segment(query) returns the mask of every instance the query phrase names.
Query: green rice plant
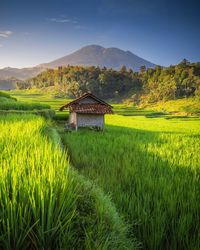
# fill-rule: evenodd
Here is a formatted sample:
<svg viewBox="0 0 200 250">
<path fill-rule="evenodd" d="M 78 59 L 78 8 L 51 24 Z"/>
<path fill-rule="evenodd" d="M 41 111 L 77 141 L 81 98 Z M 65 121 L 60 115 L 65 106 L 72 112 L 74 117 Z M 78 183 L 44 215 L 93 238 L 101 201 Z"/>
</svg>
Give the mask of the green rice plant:
<svg viewBox="0 0 200 250">
<path fill-rule="evenodd" d="M 17 102 L 0 102 L 0 110 L 37 110 L 46 109 L 50 109 L 50 106 L 46 104 L 34 103 Z"/>
<path fill-rule="evenodd" d="M 4 92 L 0 92 L 0 113 L 2 113 L 5 111 L 11 111 L 11 113 L 15 113 L 15 111 L 19 111 L 19 112 L 23 113 L 23 111 L 33 111 L 32 113 L 38 114 L 41 115 L 46 118 L 53 118 L 55 115 L 55 111 L 51 110 L 49 105 L 48 104 L 38 103 L 32 103 L 22 102 L 18 102 L 16 98 L 12 97 L 8 94 Z M 6 115 L 6 112 L 5 113 Z"/>
<path fill-rule="evenodd" d="M 67 146 L 72 162 L 82 174 L 101 187 L 106 193 L 110 195 L 120 213 L 125 217 L 127 222 L 131 224 L 132 232 L 142 244 L 144 249 L 200 249 L 200 179 L 200 160 L 199 156 L 200 148 L 200 119 L 191 118 L 178 118 L 174 117 L 174 119 L 143 117 L 145 116 L 129 116 L 111 115 L 106 117 L 106 127 L 104 132 L 100 133 L 92 131 L 81 131 L 64 134 L 62 134 L 64 144 Z"/>
<path fill-rule="evenodd" d="M 68 155 L 61 150 L 59 137 L 53 129 L 48 127 L 45 121 L 40 117 L 32 115 L 2 115 L 0 118 L 0 249 L 89 249 L 136 249 L 136 245 L 126 237 L 127 229 L 109 198 L 103 195 L 101 191 L 74 171 L 69 165 Z"/>
<path fill-rule="evenodd" d="M 30 114 L 34 114 L 39 115 L 45 118 L 46 119 L 51 119 L 55 117 L 55 111 L 51 109 L 46 109 L 42 110 L 25 110 L 27 111 L 23 110 L 0 110 L 0 115 L 5 115 L 14 114 L 21 115 Z"/>
<path fill-rule="evenodd" d="M 162 101 L 152 104 L 146 104 L 142 106 L 143 108 L 146 107 L 146 112 L 148 109 L 156 111 L 166 112 L 174 114 L 196 115 L 200 115 L 200 101 L 198 97 L 191 97 L 189 98 L 185 98 L 174 100 L 166 101 Z"/>
<path fill-rule="evenodd" d="M 0 103 L 5 103 L 16 102 L 16 100 L 10 98 L 2 97 L 0 95 Z"/>
<path fill-rule="evenodd" d="M 55 96 L 52 89 L 48 90 L 47 91 L 47 88 L 43 90 L 42 89 L 38 89 L 22 90 L 15 90 L 9 91 L 9 92 L 12 96 L 17 98 L 17 100 L 21 102 L 32 103 L 48 104 L 50 107 L 56 111 L 58 111 L 60 107 L 69 101 L 72 101 L 69 99 L 63 98 L 59 98 L 55 97 Z"/>
<path fill-rule="evenodd" d="M 16 98 L 12 97 L 8 94 L 5 92 L 0 91 L 0 98 L 5 98 L 16 101 Z"/>
</svg>

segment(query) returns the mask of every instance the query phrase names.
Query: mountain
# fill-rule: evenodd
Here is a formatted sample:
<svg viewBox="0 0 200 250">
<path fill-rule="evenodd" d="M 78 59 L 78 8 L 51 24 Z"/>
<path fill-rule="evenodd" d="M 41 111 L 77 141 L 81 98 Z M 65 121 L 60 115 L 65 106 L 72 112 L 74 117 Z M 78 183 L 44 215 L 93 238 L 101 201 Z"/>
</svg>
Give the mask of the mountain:
<svg viewBox="0 0 200 250">
<path fill-rule="evenodd" d="M 148 68 L 151 67 L 155 67 L 155 64 L 152 63 L 142 58 L 141 58 L 129 51 L 124 51 L 117 48 L 105 48 L 98 45 L 91 45 L 84 47 L 77 51 L 71 54 L 64 57 L 58 59 L 49 63 L 39 65 L 46 68 L 54 68 L 60 66 L 74 65 L 89 66 L 95 66 L 112 68 L 117 69 L 121 68 L 124 64 L 127 68 L 132 68 L 133 70 L 138 71 L 140 67 L 144 65 Z"/>
<path fill-rule="evenodd" d="M 24 80 L 33 77 L 37 75 L 43 71 L 45 70 L 41 67 L 35 66 L 37 67 L 27 68 L 14 68 L 8 67 L 1 69 L 0 70 L 0 79 L 7 79 L 13 77 L 17 79 Z"/>
<path fill-rule="evenodd" d="M 15 89 L 16 87 L 16 83 L 18 80 L 14 78 L 11 78 L 7 79 L 0 79 L 0 89 L 2 90 L 6 90 Z"/>
<path fill-rule="evenodd" d="M 7 79 L 11 77 L 14 77 L 18 79 L 23 80 L 33 77 L 37 75 L 48 68 L 55 68 L 61 66 L 74 65 L 89 66 L 93 66 L 106 67 L 111 68 L 118 69 L 124 65 L 128 68 L 132 68 L 134 71 L 138 71 L 140 67 L 144 65 L 148 68 L 153 67 L 156 65 L 146 60 L 141 58 L 129 51 L 124 51 L 117 48 L 105 48 L 98 45 L 90 45 L 85 47 L 84 47 L 73 53 L 69 55 L 63 57 L 51 62 L 43 64 L 30 68 L 20 68 L 22 69 L 6 67 L 6 68 L 0 69 L 0 79 Z"/>
</svg>

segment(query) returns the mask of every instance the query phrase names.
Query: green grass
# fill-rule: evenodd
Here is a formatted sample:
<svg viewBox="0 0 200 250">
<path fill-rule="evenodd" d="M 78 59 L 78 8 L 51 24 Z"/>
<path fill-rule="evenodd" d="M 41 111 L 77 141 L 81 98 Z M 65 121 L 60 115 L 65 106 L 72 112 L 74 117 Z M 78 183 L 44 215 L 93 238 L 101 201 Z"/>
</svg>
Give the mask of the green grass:
<svg viewBox="0 0 200 250">
<path fill-rule="evenodd" d="M 199 249 L 200 245 L 200 236 L 199 232 L 200 224 L 199 216 L 200 210 L 200 160 L 199 156 L 200 148 L 200 118 L 191 118 L 161 117 L 129 116 L 111 115 L 106 117 L 106 127 L 105 131 L 101 133 L 90 131 L 81 131 L 65 134 L 63 132 L 63 140 L 69 151 L 73 163 L 81 173 L 89 179 L 92 180 L 111 196 L 118 209 L 132 227 L 132 231 L 138 240 L 142 242 L 144 249 Z"/>
<path fill-rule="evenodd" d="M 78 241 L 75 249 L 132 249 L 126 237 L 127 229 L 124 225 L 110 200 L 96 186 L 101 188 L 112 200 L 116 206 L 118 211 L 130 226 L 129 237 L 135 236 L 142 244 L 144 249 L 200 249 L 200 235 L 199 231 L 200 225 L 200 186 L 199 182 L 200 170 L 200 161 L 199 157 L 200 147 L 200 133 L 199 100 L 190 98 L 180 100 L 164 102 L 149 106 L 144 109 L 134 106 L 128 106 L 120 104 L 114 104 L 114 112 L 119 115 L 106 116 L 106 129 L 103 133 L 85 130 L 69 133 L 61 132 L 63 141 L 70 156 L 70 160 L 77 169 L 75 180 L 80 197 L 75 203 L 77 209 L 81 211 L 76 221 L 75 228 L 79 228 L 71 242 Z M 9 92 L 21 102 L 45 104 L 49 105 L 57 112 L 55 118 L 60 131 L 63 131 L 64 124 L 67 120 L 68 111 L 59 112 L 59 108 L 70 100 L 63 98 L 56 98 L 50 91 L 46 93 L 42 90 L 15 91 Z M 81 218 L 85 221 L 87 226 L 83 231 Z M 105 218 L 112 218 L 107 228 Z M 80 172 L 85 178 L 79 177 Z M 91 183 L 95 183 L 95 189 Z M 98 223 L 98 227 L 92 226 Z M 82 243 L 78 240 L 83 238 Z M 93 201 L 91 210 L 91 200 Z"/>
<path fill-rule="evenodd" d="M 70 101 L 70 99 L 63 98 L 59 98 L 55 97 L 54 93 L 51 92 L 53 91 L 47 90 L 36 89 L 33 89 L 29 90 L 13 90 L 8 92 L 15 98 L 21 102 L 25 102 L 29 104 L 31 106 L 32 104 L 47 105 L 52 109 L 55 110 L 56 115 L 54 117 L 55 120 L 67 121 L 68 117 L 68 113 L 69 114 L 67 110 L 62 111 L 59 111 L 60 107 L 64 105 L 66 103 Z"/>
<path fill-rule="evenodd" d="M 9 99 L 17 101 L 16 100 L 15 98 L 10 96 L 8 93 L 1 91 L 0 92 L 0 97 L 3 97 Z"/>
<path fill-rule="evenodd" d="M 17 98 L 14 97 L 9 95 L 9 94 L 4 91 L 5 92 L 0 92 L 0 110 L 22 110 L 26 111 L 35 110 L 39 110 L 50 109 L 50 105 L 44 103 L 36 102 L 24 102 L 23 100 L 21 101 L 17 101 Z"/>
<path fill-rule="evenodd" d="M 155 111 L 167 112 L 173 114 L 192 115 L 200 115 L 200 99 L 198 98 L 184 98 L 182 99 L 167 101 L 164 102 L 164 101 L 153 104 L 145 105 L 146 109 L 149 109 Z"/>
<path fill-rule="evenodd" d="M 8 94 L 5 92 L 0 91 L 0 104 L 1 106 L 3 102 L 5 104 L 10 103 L 16 103 L 16 98 L 12 97 Z"/>
<path fill-rule="evenodd" d="M 12 96 L 16 98 L 20 101 L 24 101 L 28 103 L 35 103 L 46 104 L 48 105 L 57 112 L 59 112 L 59 108 L 67 102 L 71 100 L 64 98 L 58 98 L 50 91 L 43 90 L 37 89 L 32 89 L 30 90 L 17 90 L 9 91 L 9 92 Z"/>
<path fill-rule="evenodd" d="M 35 110 L 50 109 L 50 106 L 46 104 L 34 103 L 17 102 L 0 102 L 0 110 Z"/>
<path fill-rule="evenodd" d="M 86 249 L 90 250 L 95 249 L 136 249 L 135 243 L 126 238 L 127 229 L 109 198 L 103 194 L 101 190 L 97 188 L 72 169 L 69 164 L 68 155 L 61 150 L 60 145 L 60 138 L 54 129 L 48 126 L 46 122 L 40 117 L 31 115 L 9 115 L 0 117 L 0 185 L 0 249 L 81 249 Z"/>
<path fill-rule="evenodd" d="M 41 89 L 33 89 L 29 90 L 13 90 L 8 92 L 14 97 L 18 99 L 19 101 L 29 103 L 29 104 L 34 103 L 46 104 L 50 106 L 51 108 L 55 110 L 56 114 L 55 120 L 59 121 L 67 121 L 69 113 L 68 111 L 69 110 L 59 111 L 60 107 L 67 103 L 71 101 L 71 99 L 63 98 L 57 98 L 52 92 L 47 90 L 47 92 Z M 154 111 L 152 111 L 141 109 L 135 106 L 131 106 L 127 107 L 126 105 L 120 104 L 113 104 L 113 108 L 115 113 L 124 115 L 128 116 L 133 115 L 146 115 L 154 113 L 157 113 Z"/>
</svg>

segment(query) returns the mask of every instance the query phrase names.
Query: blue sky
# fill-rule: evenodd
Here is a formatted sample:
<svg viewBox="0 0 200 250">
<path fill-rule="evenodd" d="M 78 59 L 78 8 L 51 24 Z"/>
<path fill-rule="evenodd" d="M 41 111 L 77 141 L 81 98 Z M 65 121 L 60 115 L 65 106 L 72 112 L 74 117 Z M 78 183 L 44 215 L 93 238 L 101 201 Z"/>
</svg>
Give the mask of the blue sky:
<svg viewBox="0 0 200 250">
<path fill-rule="evenodd" d="M 86 45 L 93 44 L 97 44 L 106 47 L 117 47 L 124 50 L 128 50 L 154 63 L 166 66 L 171 64 L 175 64 L 186 58 L 193 62 L 200 61 L 200 30 L 199 26 L 200 22 L 200 1 L 196 0 L 148 0 L 84 0 L 80 1 L 74 0 L 51 0 L 47 1 L 37 0 L 0 0 L 0 68 L 7 67 L 27 67 L 50 61 L 66 55 Z"/>
</svg>

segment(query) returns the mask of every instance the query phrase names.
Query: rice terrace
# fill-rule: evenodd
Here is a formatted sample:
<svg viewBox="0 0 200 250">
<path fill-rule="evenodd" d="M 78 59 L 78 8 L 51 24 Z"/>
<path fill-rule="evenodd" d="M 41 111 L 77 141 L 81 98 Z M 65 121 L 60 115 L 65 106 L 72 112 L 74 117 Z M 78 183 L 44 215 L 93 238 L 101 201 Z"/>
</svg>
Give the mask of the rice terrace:
<svg viewBox="0 0 200 250">
<path fill-rule="evenodd" d="M 5 108 L 12 104 L 12 110 L 4 109 L 2 103 L 0 121 L 1 163 L 1 220 L 0 224 L 1 232 L 0 245 L 2 249 L 39 249 L 44 246 L 50 249 L 64 248 L 79 249 L 152 249 L 199 249 L 199 212 L 200 206 L 199 197 L 200 187 L 199 182 L 200 118 L 196 116 L 175 116 L 124 105 L 113 104 L 114 114 L 106 115 L 104 132 L 87 129 L 81 129 L 77 131 L 67 132 L 64 129 L 68 114 L 67 112 L 62 113 L 58 110 L 66 99 L 54 97 L 50 94 L 39 90 L 15 90 L 8 93 L 1 92 L 1 99 L 6 103 Z M 25 104 L 35 110 L 23 110 Z M 55 113 L 51 119 L 48 114 L 54 114 L 53 109 Z M 13 103 L 17 105 L 13 112 Z M 35 114 L 40 111 L 40 116 Z"/>
<path fill-rule="evenodd" d="M 0 208 L 0 250 L 200 250 L 200 62 L 199 1 L 121 0 L 61 0 L 7 1 L 1 0 L 0 5 Z"/>
</svg>

